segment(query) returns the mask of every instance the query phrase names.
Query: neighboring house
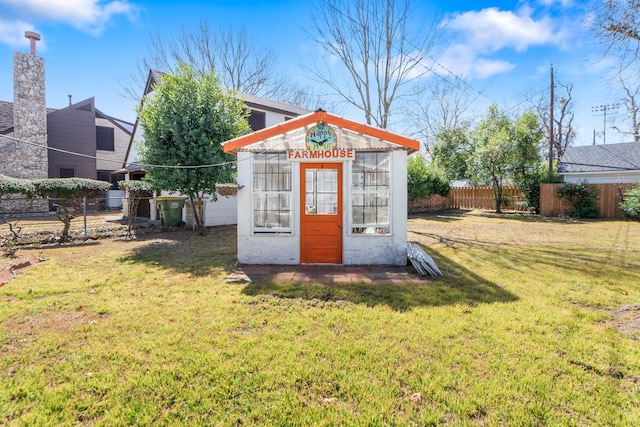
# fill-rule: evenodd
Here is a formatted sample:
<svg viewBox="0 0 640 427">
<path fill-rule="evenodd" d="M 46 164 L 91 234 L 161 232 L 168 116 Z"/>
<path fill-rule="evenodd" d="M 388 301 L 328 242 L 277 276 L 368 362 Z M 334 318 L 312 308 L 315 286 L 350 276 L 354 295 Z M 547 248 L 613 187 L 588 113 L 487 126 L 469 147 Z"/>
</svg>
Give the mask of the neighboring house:
<svg viewBox="0 0 640 427">
<path fill-rule="evenodd" d="M 301 115 L 310 113 L 309 110 L 275 101 L 247 94 L 238 94 L 250 110 L 248 121 L 253 131 L 259 130 L 291 119 Z M 218 200 L 214 202 L 210 201 L 210 197 L 205 197 L 204 216 L 204 226 L 213 226 L 237 223 L 237 196 L 224 197 L 218 195 Z M 136 143 L 144 144 L 144 135 L 137 119 L 134 126 L 129 143 L 123 168 L 116 172 L 127 174 L 125 179 L 141 179 L 145 173 L 144 168 L 138 164 L 139 157 L 136 151 Z M 154 70 L 150 70 L 143 94 L 141 105 L 144 101 L 144 96 L 152 95 L 155 85 L 159 83 L 164 73 Z M 138 210 L 144 215 L 150 211 L 151 220 L 159 217 L 153 201 L 150 206 L 142 202 Z M 185 207 L 183 218 L 187 224 L 192 223 L 192 215 L 189 207 Z"/>
<path fill-rule="evenodd" d="M 319 110 L 283 123 L 229 141 L 224 144 L 224 151 L 238 156 L 238 226 L 237 230 L 238 262 L 251 264 L 367 264 L 406 265 L 407 219 L 407 155 L 419 149 L 420 143 L 416 140 L 358 123 Z"/>
<path fill-rule="evenodd" d="M 19 178 L 54 178 L 77 177 L 110 181 L 114 186 L 118 179 L 124 179 L 124 175 L 112 175 L 115 170 L 120 168 L 125 158 L 134 125 L 107 115 L 95 108 L 95 99 L 91 98 L 72 104 L 69 96 L 69 106 L 59 109 L 45 108 L 45 86 L 44 61 L 32 51 L 31 55 L 15 52 L 14 57 L 14 102 L 0 101 L 0 134 L 17 139 L 0 138 L 0 173 Z M 109 207 L 121 206 L 121 199 L 106 200 Z M 48 210 L 46 202 L 37 210 Z"/>
<path fill-rule="evenodd" d="M 613 183 L 633 183 L 640 182 L 640 142 L 568 147 L 558 167 L 558 172 L 567 183 L 576 183 L 584 181 L 592 184 Z"/>
<path fill-rule="evenodd" d="M 133 129 L 133 124 L 107 115 L 96 108 L 94 98 L 90 98 L 61 109 L 47 108 L 46 120 L 47 138 L 47 147 L 84 155 L 78 156 L 55 150 L 48 150 L 48 171 L 47 176 L 51 178 L 70 177 L 77 177 L 102 180 L 114 183 L 119 179 L 124 179 L 124 174 L 119 177 L 113 176 L 112 172 L 119 168 L 124 160 Z M 13 118 L 13 103 L 0 100 L 0 133 L 10 136 L 14 135 Z"/>
</svg>

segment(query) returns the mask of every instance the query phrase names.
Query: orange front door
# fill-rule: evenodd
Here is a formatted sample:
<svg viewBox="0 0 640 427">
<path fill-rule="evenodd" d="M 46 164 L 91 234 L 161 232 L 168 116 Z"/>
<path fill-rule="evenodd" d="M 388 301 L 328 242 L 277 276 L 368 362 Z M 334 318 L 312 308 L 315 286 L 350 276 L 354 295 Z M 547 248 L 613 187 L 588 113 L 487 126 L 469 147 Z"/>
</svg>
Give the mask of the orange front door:
<svg viewBox="0 0 640 427">
<path fill-rule="evenodd" d="M 301 217 L 301 263 L 315 264 L 320 263 L 342 264 L 342 163 L 301 163 L 301 199 L 304 204 Z"/>
</svg>

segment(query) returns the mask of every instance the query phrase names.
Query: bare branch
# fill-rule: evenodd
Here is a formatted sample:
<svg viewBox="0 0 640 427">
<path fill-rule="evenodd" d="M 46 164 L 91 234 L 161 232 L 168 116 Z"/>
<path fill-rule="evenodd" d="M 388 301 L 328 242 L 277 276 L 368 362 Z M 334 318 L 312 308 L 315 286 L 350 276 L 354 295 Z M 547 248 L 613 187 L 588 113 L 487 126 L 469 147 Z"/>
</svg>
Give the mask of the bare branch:
<svg viewBox="0 0 640 427">
<path fill-rule="evenodd" d="M 573 111 L 573 84 L 564 84 L 555 78 L 556 92 L 554 107 L 554 141 L 553 145 L 554 155 L 557 160 L 561 160 L 567 148 L 571 146 L 577 134 L 573 123 L 575 115 Z M 550 131 L 549 94 L 546 90 L 539 97 L 532 100 L 532 103 L 544 131 L 544 135 L 542 143 L 542 149 L 546 151 L 546 156 L 548 159 L 549 135 Z"/>
<path fill-rule="evenodd" d="M 632 131 L 624 131 L 615 126 L 614 129 L 623 134 L 628 135 L 632 135 L 634 142 L 640 142 L 640 99 L 639 95 L 640 91 L 640 84 L 636 83 L 635 88 L 631 86 L 627 78 L 624 77 L 623 69 L 620 69 L 618 73 L 618 78 L 625 95 L 623 102 L 627 111 L 627 116 L 631 130 Z"/>
<path fill-rule="evenodd" d="M 410 122 L 407 127 L 412 129 L 411 133 L 423 142 L 426 151 L 430 153 L 430 148 L 436 141 L 437 135 L 447 130 L 451 129 L 468 127 L 472 120 L 469 114 L 469 109 L 481 93 L 470 94 L 467 86 L 460 80 L 451 81 L 439 78 L 430 81 L 423 85 L 417 85 L 417 91 L 416 102 L 411 104 L 403 112 Z"/>
<path fill-rule="evenodd" d="M 191 65 L 200 75 L 205 75 L 214 70 L 226 88 L 279 101 L 286 102 L 292 92 L 299 92 L 303 89 L 294 85 L 290 80 L 276 70 L 277 56 L 271 49 L 267 49 L 250 39 L 244 27 L 237 30 L 231 27 L 214 30 L 205 22 L 201 22 L 197 27 L 182 26 L 178 32 L 170 35 L 158 34 L 149 38 L 147 51 L 148 55 L 138 61 L 137 69 L 126 82 L 120 82 L 126 97 L 139 101 L 150 69 L 173 73 L 180 62 Z"/>
<path fill-rule="evenodd" d="M 320 0 L 314 10 L 321 11 L 312 17 L 312 28 L 308 34 L 328 55 L 325 63 L 319 66 L 320 59 L 308 70 L 314 79 L 326 85 L 345 103 L 362 111 L 368 124 L 387 128 L 397 100 L 411 92 L 405 87 L 429 71 L 424 65 L 437 40 L 437 25 L 425 26 L 421 32 L 410 32 L 411 5 L 409 0 Z M 344 79 L 333 71 L 340 67 L 332 66 L 335 59 L 346 75 Z"/>
<path fill-rule="evenodd" d="M 604 0 L 595 13 L 594 30 L 603 47 L 603 56 L 606 57 L 612 55 L 620 59 L 621 69 L 631 68 L 638 73 L 637 62 L 640 52 L 640 1 L 636 0 Z"/>
</svg>

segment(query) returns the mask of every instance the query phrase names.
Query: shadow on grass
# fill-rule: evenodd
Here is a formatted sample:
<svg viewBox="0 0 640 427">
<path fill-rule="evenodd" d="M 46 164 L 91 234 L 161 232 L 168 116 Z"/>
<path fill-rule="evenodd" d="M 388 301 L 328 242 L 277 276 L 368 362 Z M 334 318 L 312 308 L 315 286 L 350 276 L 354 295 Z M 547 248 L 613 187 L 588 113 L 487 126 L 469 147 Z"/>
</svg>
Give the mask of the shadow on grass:
<svg viewBox="0 0 640 427">
<path fill-rule="evenodd" d="M 476 211 L 473 215 L 480 217 L 492 219 L 497 219 L 510 220 L 529 223 L 547 223 L 566 224 L 570 225 L 581 224 L 585 222 L 589 222 L 590 220 L 575 219 L 571 218 L 548 217 L 537 214 L 522 212 L 503 212 L 499 214 L 489 211 Z"/>
<path fill-rule="evenodd" d="M 462 220 L 469 211 L 456 209 L 452 209 L 450 210 L 444 210 L 440 211 L 430 212 L 413 213 L 408 216 L 408 219 L 423 219 L 432 221 L 443 222 L 447 223 L 450 222 Z"/>
<path fill-rule="evenodd" d="M 588 222 L 595 222 L 599 219 L 576 219 L 570 218 L 548 217 L 526 212 L 516 211 L 504 211 L 499 214 L 492 211 L 484 210 L 473 210 L 453 209 L 444 211 L 410 214 L 409 219 L 421 219 L 438 222 L 445 222 L 445 223 L 462 220 L 466 216 L 510 220 L 529 223 L 548 223 L 571 224 L 582 224 Z"/>
<path fill-rule="evenodd" d="M 246 285 L 242 292 L 249 296 L 268 295 L 280 298 L 299 299 L 315 299 L 325 301 L 346 301 L 358 304 L 364 304 L 371 307 L 385 305 L 396 311 L 407 311 L 417 307 L 434 306 L 446 306 L 460 304 L 474 305 L 501 302 L 512 302 L 518 300 L 518 296 L 500 286 L 482 278 L 470 270 L 442 256 L 431 248 L 430 253 L 446 277 L 428 280 L 423 283 L 391 284 L 322 283 L 276 282 L 270 277 Z"/>
<path fill-rule="evenodd" d="M 120 258 L 120 262 L 142 263 L 168 269 L 175 272 L 189 274 L 195 276 L 205 276 L 219 270 L 227 272 L 232 271 L 236 260 L 236 226 L 223 226 L 209 228 L 206 236 L 201 236 L 194 231 L 188 230 L 170 231 L 145 235 L 135 241 L 143 243 L 131 249 L 130 253 Z"/>
</svg>

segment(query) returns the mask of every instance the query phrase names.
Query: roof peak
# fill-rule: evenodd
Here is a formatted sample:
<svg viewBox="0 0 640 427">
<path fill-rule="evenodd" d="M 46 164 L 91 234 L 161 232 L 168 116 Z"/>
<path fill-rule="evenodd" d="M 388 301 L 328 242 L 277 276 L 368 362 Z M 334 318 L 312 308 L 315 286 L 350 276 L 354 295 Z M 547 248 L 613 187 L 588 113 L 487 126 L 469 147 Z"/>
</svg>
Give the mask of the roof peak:
<svg viewBox="0 0 640 427">
<path fill-rule="evenodd" d="M 325 112 L 322 110 L 299 116 L 287 121 L 231 140 L 224 143 L 224 152 L 236 154 L 238 150 L 251 144 L 301 128 L 311 124 L 321 122 L 335 126 L 395 144 L 406 148 L 411 152 L 419 150 L 420 145 L 419 141 L 381 129 L 366 125 Z"/>
</svg>

